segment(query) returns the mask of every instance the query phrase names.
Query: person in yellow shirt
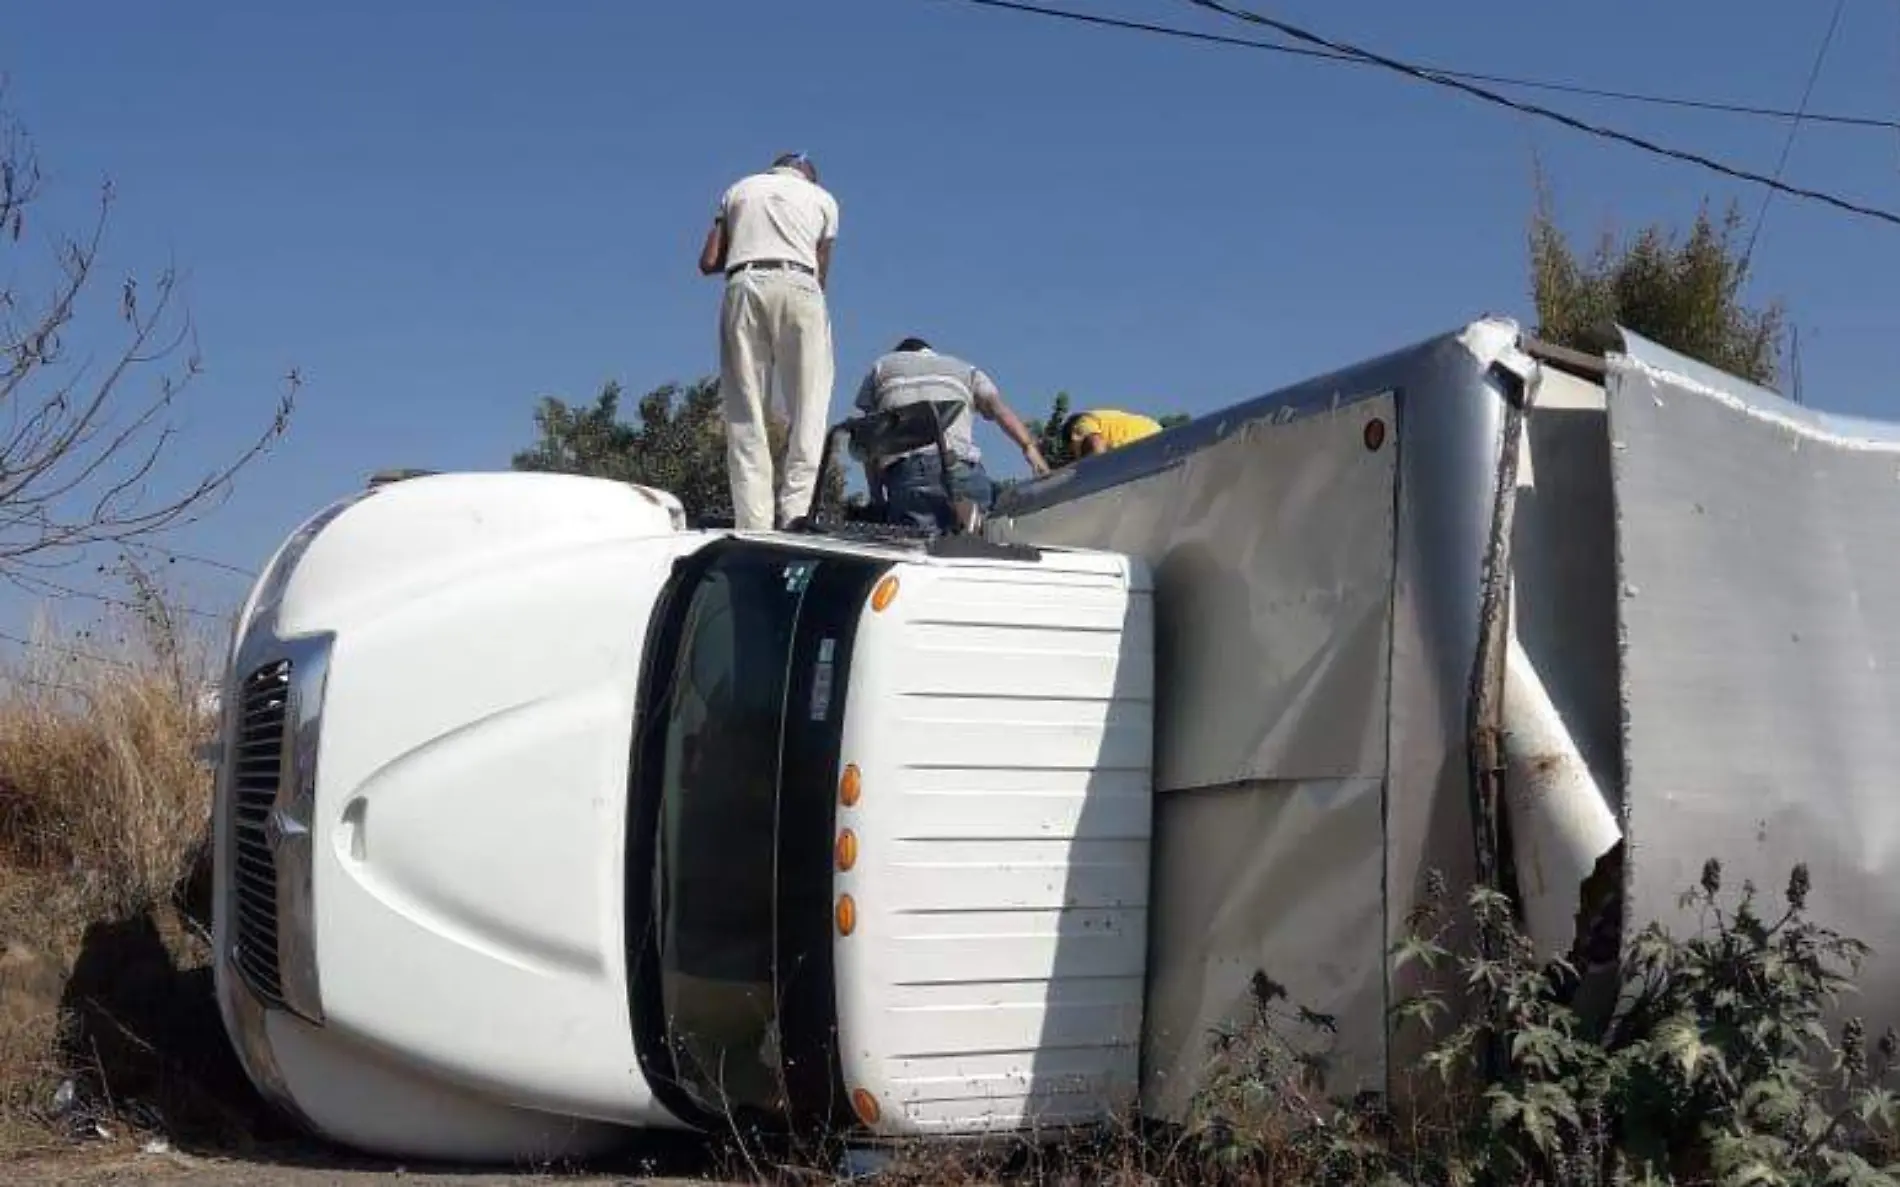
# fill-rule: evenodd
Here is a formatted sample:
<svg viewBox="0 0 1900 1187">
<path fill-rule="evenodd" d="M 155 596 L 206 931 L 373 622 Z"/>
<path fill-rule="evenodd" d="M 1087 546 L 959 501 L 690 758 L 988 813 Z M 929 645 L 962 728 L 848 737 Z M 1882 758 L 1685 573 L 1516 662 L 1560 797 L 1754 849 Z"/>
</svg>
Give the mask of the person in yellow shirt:
<svg viewBox="0 0 1900 1187">
<path fill-rule="evenodd" d="M 1078 413 L 1068 420 L 1064 434 L 1075 456 L 1080 459 L 1123 447 L 1162 431 L 1162 426 L 1155 420 L 1146 416 L 1110 409 L 1097 409 Z"/>
</svg>

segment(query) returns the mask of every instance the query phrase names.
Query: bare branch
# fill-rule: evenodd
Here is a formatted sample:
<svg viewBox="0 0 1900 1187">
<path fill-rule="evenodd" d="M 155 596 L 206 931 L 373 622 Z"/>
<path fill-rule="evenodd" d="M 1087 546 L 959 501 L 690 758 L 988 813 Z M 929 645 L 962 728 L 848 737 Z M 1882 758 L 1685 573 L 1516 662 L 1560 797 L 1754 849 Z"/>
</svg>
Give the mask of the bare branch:
<svg viewBox="0 0 1900 1187">
<path fill-rule="evenodd" d="M 177 414 L 203 368 L 191 319 L 181 308 L 180 279 L 175 265 L 153 277 L 123 276 L 115 292 L 93 297 L 115 194 L 110 182 L 102 184 L 91 225 L 77 237 L 49 237 L 47 250 L 35 260 L 25 232 L 43 188 L 36 152 L 25 130 L 9 115 L 0 90 L 0 274 L 7 278 L 0 288 L 0 578 L 61 568 L 99 544 L 127 547 L 189 523 L 222 504 L 239 472 L 273 448 L 287 428 L 302 381 L 292 370 L 263 427 L 234 457 L 179 485 L 160 480 L 179 436 Z M 102 316 L 81 327 L 82 313 L 98 305 Z M 119 339 L 108 349 L 99 336 Z"/>
</svg>

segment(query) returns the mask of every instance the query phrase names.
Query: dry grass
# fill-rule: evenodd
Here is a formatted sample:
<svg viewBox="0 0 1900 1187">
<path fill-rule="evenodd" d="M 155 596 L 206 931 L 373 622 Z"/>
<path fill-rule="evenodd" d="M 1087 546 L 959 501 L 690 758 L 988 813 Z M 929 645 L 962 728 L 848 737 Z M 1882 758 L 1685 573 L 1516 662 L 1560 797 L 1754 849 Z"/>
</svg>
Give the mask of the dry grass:
<svg viewBox="0 0 1900 1187">
<path fill-rule="evenodd" d="M 91 908 L 104 916 L 135 911 L 167 898 L 177 887 L 208 818 L 210 787 L 207 771 L 193 753 L 208 737 L 208 720 L 189 690 L 178 687 L 166 673 L 135 667 L 115 668 L 93 661 L 68 661 L 59 673 L 60 686 L 18 684 L 0 695 L 0 860 L 15 869 L 68 873 L 81 881 Z"/>
<path fill-rule="evenodd" d="M 121 1016 L 140 1012 L 119 1002 L 129 993 L 158 1004 L 205 955 L 194 924 L 174 907 L 200 856 L 209 822 L 211 776 L 195 754 L 216 728 L 206 700 L 220 640 L 176 629 L 161 597 L 141 583 L 138 613 L 82 631 L 43 625 L 36 646 L 0 676 L 0 1157 L 58 1140 L 79 1116 L 125 1118 L 128 1105 L 113 1079 L 140 1080 L 118 1073 L 128 1057 L 164 1065 L 161 1042 Z M 68 1079 L 78 1088 L 79 1105 L 53 1117 L 55 1092 Z"/>
</svg>

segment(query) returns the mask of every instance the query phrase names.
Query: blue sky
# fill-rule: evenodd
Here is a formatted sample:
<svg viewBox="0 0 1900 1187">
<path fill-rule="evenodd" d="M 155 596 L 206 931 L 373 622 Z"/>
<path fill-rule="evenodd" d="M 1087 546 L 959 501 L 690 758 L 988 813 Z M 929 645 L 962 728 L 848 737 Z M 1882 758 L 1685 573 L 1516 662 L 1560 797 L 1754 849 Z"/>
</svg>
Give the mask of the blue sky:
<svg viewBox="0 0 1900 1187">
<path fill-rule="evenodd" d="M 240 566 L 256 565 L 301 517 L 382 467 L 496 468 L 528 440 L 537 396 L 587 398 L 609 377 L 635 391 L 714 370 L 717 290 L 692 267 L 716 195 L 783 147 L 812 152 L 844 210 L 832 293 L 841 409 L 862 369 L 885 344 L 914 331 L 987 367 L 1026 417 L 1065 387 L 1083 402 L 1200 413 L 1494 312 L 1527 314 L 1523 243 L 1534 151 L 1554 178 L 1565 223 L 1579 232 L 1691 216 L 1699 199 L 1759 201 L 1759 191 L 1379 73 L 979 10 L 953 0 L 587 0 L 301 4 L 67 0 L 15 7 L 0 52 L 9 103 L 35 134 L 52 186 L 40 224 L 78 227 L 99 178 L 110 174 L 120 195 L 108 253 L 115 272 L 181 263 L 208 370 L 185 407 L 179 467 L 205 468 L 267 418 L 280 375 L 296 366 L 308 381 L 288 441 L 243 479 L 229 505 L 171 543 Z M 1599 1 L 1584 16 L 1499 0 L 1342 4 L 1280 0 L 1271 11 L 1320 31 L 1437 64 L 1776 106 L 1797 102 L 1831 7 L 1759 0 Z M 1800 328 L 1808 400 L 1849 413 L 1898 416 L 1900 229 L 1778 198 L 1756 255 L 1756 295 L 1785 298 Z M 1815 109 L 1900 118 L 1900 9 L 1851 3 L 1814 98 Z M 1789 163 L 1789 179 L 1900 209 L 1900 133 L 1807 126 Z M 1551 96 L 1562 108 L 1761 170 L 1773 169 L 1785 124 Z M 1176 0 L 1067 0 L 1071 8 L 1245 34 Z M 217 608 L 238 598 L 243 580 L 211 568 L 177 565 L 190 599 Z M 1017 463 L 993 435 L 986 440 L 1006 473 Z"/>
</svg>

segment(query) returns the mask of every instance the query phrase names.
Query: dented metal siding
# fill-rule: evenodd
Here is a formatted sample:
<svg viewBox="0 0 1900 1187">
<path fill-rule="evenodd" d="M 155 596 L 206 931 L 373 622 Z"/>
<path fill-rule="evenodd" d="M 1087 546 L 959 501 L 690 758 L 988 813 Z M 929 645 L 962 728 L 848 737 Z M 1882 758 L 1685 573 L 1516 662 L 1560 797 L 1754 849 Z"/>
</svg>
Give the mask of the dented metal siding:
<svg viewBox="0 0 1900 1187">
<path fill-rule="evenodd" d="M 1297 1002 L 1339 1016 L 1331 1088 L 1382 1086 L 1388 1064 L 1389 947 L 1433 868 L 1463 887 L 1475 868 L 1470 756 L 1465 743 L 1486 562 L 1491 554 L 1506 422 L 1503 390 L 1529 369 L 1511 322 L 1488 322 L 1210 416 L 1022 489 L 1000 508 L 990 530 L 997 537 L 1127 551 L 1156 566 L 1159 676 L 1156 853 L 1143 1103 L 1151 1114 L 1179 1118 L 1206 1062 L 1208 1030 L 1248 1012 L 1248 982 L 1256 967 L 1286 985 Z M 1380 449 L 1368 449 L 1365 425 L 1376 418 L 1387 427 Z"/>
<path fill-rule="evenodd" d="M 1900 437 L 1895 426 L 1824 416 L 1629 335 L 1628 357 L 1611 359 L 1609 410 L 1616 488 L 1627 781 L 1629 915 L 1633 926 L 1658 920 L 1683 933 L 1697 925 L 1676 903 L 1708 857 L 1722 859 L 1731 890 L 1750 879 L 1776 907 L 1795 862 L 1811 866 L 1816 917 L 1876 949 L 1846 1010 L 1863 1015 L 1872 1033 L 1900 1020 L 1900 916 L 1893 893 L 1900 867 L 1900 801 L 1894 791 L 1900 753 L 1900 558 L 1891 541 L 1900 518 Z"/>
</svg>

